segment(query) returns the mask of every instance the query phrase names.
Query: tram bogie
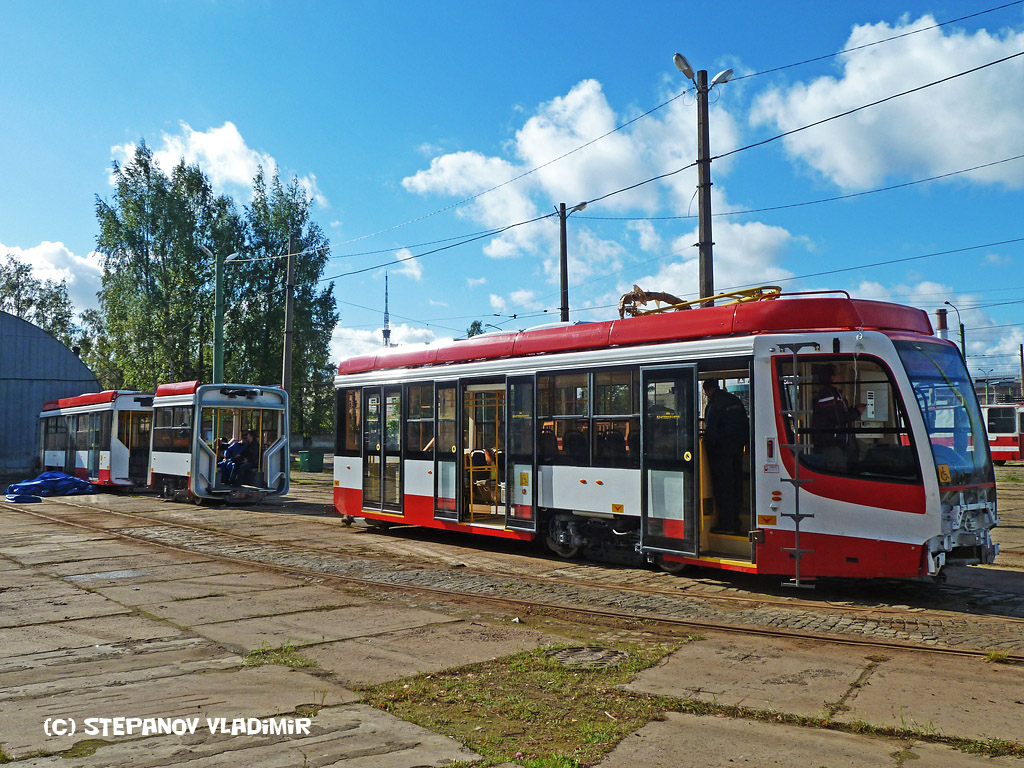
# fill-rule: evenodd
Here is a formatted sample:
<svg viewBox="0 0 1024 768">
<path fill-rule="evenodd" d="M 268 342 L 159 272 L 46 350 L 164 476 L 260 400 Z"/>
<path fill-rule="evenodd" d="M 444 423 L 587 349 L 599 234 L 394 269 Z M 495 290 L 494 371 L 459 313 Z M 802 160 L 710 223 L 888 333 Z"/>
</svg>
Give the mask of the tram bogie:
<svg viewBox="0 0 1024 768">
<path fill-rule="evenodd" d="M 962 359 L 953 344 L 934 337 L 926 314 L 910 307 L 832 297 L 780 298 L 651 316 L 480 336 L 470 340 L 397 348 L 339 363 L 334 505 L 339 514 L 392 524 L 410 524 L 546 543 L 556 554 L 632 564 L 652 561 L 671 571 L 690 564 L 788 577 L 921 577 L 937 574 L 944 566 L 992 562 L 997 551 L 989 532 L 997 522 L 994 477 L 980 409 Z M 741 407 L 746 419 L 740 447 L 723 450 L 718 405 L 709 411 L 700 390 Z"/>
</svg>

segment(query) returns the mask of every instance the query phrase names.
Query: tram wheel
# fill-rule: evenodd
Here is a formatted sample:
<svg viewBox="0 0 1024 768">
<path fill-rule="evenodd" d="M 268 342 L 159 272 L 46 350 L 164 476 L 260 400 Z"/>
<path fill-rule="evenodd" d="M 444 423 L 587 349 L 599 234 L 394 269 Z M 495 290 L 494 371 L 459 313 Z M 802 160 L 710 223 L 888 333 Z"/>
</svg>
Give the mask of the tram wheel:
<svg viewBox="0 0 1024 768">
<path fill-rule="evenodd" d="M 568 515 L 557 515 L 551 518 L 545 538 L 545 544 L 551 552 L 564 559 L 573 559 L 580 553 L 581 545 L 571 543 L 575 537 L 571 535 L 568 527 L 571 519 Z"/>
<path fill-rule="evenodd" d="M 663 571 L 670 574 L 679 574 L 689 569 L 690 565 L 689 564 L 676 561 L 667 560 L 660 556 L 657 561 L 658 567 Z"/>
</svg>

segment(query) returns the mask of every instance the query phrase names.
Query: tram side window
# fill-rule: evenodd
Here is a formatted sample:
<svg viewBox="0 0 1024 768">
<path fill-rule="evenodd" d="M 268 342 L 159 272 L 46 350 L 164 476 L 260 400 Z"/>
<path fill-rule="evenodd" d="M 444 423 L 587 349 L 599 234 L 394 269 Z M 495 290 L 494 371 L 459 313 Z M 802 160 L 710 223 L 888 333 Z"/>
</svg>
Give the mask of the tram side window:
<svg viewBox="0 0 1024 768">
<path fill-rule="evenodd" d="M 538 375 L 538 417 L 540 424 L 538 439 L 538 459 L 540 463 L 588 466 L 590 462 L 589 417 L 589 373 Z"/>
<path fill-rule="evenodd" d="M 987 412 L 987 431 L 991 434 L 1014 434 L 1015 430 L 1015 409 L 1011 407 L 1006 408 L 990 408 Z"/>
<path fill-rule="evenodd" d="M 639 464 L 639 370 L 596 371 L 593 377 L 593 465 L 598 466 L 638 468 Z"/>
<path fill-rule="evenodd" d="M 154 409 L 153 424 L 153 450 L 178 453 L 187 453 L 191 451 L 192 426 L 192 408 L 188 406 L 175 406 Z"/>
<path fill-rule="evenodd" d="M 51 451 L 64 451 L 67 447 L 67 425 L 65 416 L 56 416 L 43 419 L 44 427 L 44 433 L 43 438 L 44 446 L 44 450 Z"/>
<path fill-rule="evenodd" d="M 361 390 L 357 388 L 339 390 L 337 396 L 337 420 L 336 453 L 345 456 L 360 456 L 361 424 Z"/>
<path fill-rule="evenodd" d="M 795 420 L 800 443 L 806 446 L 801 457 L 802 463 L 815 471 L 882 480 L 915 481 L 920 478 L 917 456 L 912 442 L 904 406 L 887 368 L 878 360 L 836 356 L 798 362 L 796 381 L 792 377 L 792 359 L 779 359 L 777 363 L 777 383 L 783 410 L 798 410 L 807 413 Z M 793 417 L 785 423 L 788 442 L 793 442 Z"/>
<path fill-rule="evenodd" d="M 407 458 L 420 459 L 431 459 L 433 455 L 434 439 L 434 388 L 432 383 L 409 385 L 407 389 L 406 404 L 406 427 L 407 431 L 406 454 Z"/>
</svg>

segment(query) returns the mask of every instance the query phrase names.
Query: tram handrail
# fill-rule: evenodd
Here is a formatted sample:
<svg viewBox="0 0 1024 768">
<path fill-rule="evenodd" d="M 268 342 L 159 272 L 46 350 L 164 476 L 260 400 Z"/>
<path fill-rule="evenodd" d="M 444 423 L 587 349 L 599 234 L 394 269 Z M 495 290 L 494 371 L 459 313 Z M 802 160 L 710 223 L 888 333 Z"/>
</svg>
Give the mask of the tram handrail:
<svg viewBox="0 0 1024 768">
<path fill-rule="evenodd" d="M 276 453 L 284 451 L 287 448 L 288 442 L 283 436 L 278 438 L 274 444 L 264 452 L 263 458 L 264 462 L 263 466 L 268 470 L 265 474 L 265 487 L 270 488 L 276 488 L 277 482 L 285 476 L 285 472 L 279 471 L 272 478 L 269 474 L 270 461 Z M 288 467 L 287 456 L 286 459 L 282 464 L 286 472 Z"/>
</svg>

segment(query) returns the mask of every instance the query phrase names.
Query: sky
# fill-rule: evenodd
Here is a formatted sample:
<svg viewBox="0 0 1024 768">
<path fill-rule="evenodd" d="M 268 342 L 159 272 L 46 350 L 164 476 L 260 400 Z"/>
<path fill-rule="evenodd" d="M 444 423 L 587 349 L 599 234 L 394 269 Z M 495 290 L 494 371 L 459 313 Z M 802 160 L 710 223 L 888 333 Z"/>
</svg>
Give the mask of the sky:
<svg viewBox="0 0 1024 768">
<path fill-rule="evenodd" d="M 949 300 L 965 324 L 969 366 L 980 377 L 1019 376 L 1024 316 L 1024 1 L 944 0 L 937 2 L 584 2 L 293 2 L 202 0 L 73 3 L 0 1 L 0 257 L 13 253 L 43 279 L 66 279 L 77 310 L 96 307 L 102 256 L 96 250 L 95 198 L 111 201 L 111 167 L 145 140 L 166 172 L 180 160 L 199 164 L 217 190 L 246 205 L 258 167 L 298 180 L 314 200 L 313 214 L 332 244 L 325 278 L 333 280 L 341 319 L 331 342 L 335 359 L 372 350 L 381 344 L 386 272 L 393 344 L 464 336 L 475 319 L 489 331 L 527 328 L 559 321 L 557 204 L 590 203 L 567 219 L 571 320 L 613 319 L 619 296 L 633 287 L 697 297 L 696 105 L 693 86 L 672 64 L 677 51 L 710 77 L 729 67 L 736 75 L 709 93 L 715 289 L 778 285 L 788 292 L 832 290 L 920 307 L 932 314 Z"/>
</svg>

